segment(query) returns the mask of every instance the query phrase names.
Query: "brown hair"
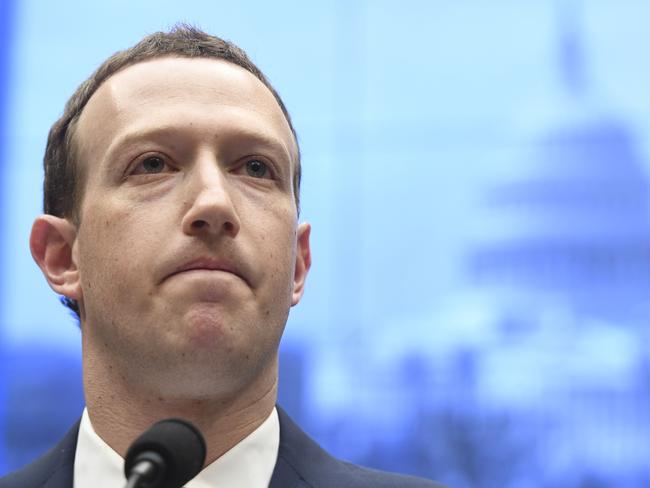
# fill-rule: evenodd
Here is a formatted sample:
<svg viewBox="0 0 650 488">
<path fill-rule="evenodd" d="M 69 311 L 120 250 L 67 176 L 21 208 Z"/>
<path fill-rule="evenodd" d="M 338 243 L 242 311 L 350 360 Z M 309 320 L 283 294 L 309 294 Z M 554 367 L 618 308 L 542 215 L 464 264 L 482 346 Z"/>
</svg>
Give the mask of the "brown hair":
<svg viewBox="0 0 650 488">
<path fill-rule="evenodd" d="M 115 73 L 129 66 L 151 59 L 166 56 L 175 56 L 191 58 L 211 58 L 228 61 L 245 69 L 254 75 L 271 91 L 284 114 L 298 146 L 297 137 L 288 112 L 279 95 L 261 71 L 253 64 L 244 51 L 229 41 L 208 34 L 195 27 L 179 23 L 168 32 L 157 32 L 147 36 L 131 48 L 113 54 L 85 81 L 81 84 L 65 105 L 63 114 L 52 126 L 49 133 L 44 159 L 44 212 L 59 217 L 69 218 L 78 223 L 78 208 L 83 192 L 78 162 L 76 158 L 74 138 L 76 124 L 86 104 L 102 83 Z M 296 205 L 299 209 L 299 196 L 301 173 L 299 147 L 293 178 Z M 61 301 L 79 317 L 79 309 L 76 301 L 63 297 Z"/>
</svg>

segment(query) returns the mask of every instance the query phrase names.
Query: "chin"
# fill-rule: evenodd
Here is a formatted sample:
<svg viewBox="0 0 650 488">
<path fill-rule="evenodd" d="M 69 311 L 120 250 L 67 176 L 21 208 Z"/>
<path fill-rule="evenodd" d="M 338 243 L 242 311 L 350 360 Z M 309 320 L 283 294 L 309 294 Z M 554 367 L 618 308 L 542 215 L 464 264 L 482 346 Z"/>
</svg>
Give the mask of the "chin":
<svg viewBox="0 0 650 488">
<path fill-rule="evenodd" d="M 224 346 L 232 343 L 235 339 L 234 335 L 243 333 L 242 328 L 238 320 L 233 319 L 230 314 L 224 313 L 222 308 L 210 305 L 195 307 L 184 315 L 182 319 L 181 331 L 184 336 L 188 338 L 190 347 L 202 348 L 203 346 L 218 345 Z"/>
</svg>

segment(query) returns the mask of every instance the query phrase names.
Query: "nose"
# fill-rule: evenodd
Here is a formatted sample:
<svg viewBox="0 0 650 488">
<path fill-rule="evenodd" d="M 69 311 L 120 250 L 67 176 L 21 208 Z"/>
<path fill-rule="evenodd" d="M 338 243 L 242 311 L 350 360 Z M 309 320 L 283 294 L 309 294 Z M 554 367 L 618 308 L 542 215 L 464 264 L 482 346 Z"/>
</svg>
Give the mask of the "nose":
<svg viewBox="0 0 650 488">
<path fill-rule="evenodd" d="M 194 236 L 203 235 L 226 235 L 234 238 L 240 230 L 240 221 L 233 203 L 228 185 L 227 178 L 212 157 L 211 161 L 207 158 L 196 163 L 189 173 L 187 195 L 189 206 L 183 215 L 182 224 L 182 229 L 185 234 Z"/>
</svg>

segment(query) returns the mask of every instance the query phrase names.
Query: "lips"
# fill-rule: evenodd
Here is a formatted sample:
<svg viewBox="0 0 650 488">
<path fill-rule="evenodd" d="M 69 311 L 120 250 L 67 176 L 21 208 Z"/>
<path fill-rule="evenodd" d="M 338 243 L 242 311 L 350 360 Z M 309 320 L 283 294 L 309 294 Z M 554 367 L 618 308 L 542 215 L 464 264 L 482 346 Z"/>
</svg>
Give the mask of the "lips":
<svg viewBox="0 0 650 488">
<path fill-rule="evenodd" d="M 206 257 L 201 257 L 187 262 L 180 265 L 167 275 L 163 281 L 173 276 L 184 272 L 188 272 L 197 270 L 202 271 L 220 271 L 230 273 L 247 282 L 237 267 L 232 263 L 226 260 Z"/>
</svg>

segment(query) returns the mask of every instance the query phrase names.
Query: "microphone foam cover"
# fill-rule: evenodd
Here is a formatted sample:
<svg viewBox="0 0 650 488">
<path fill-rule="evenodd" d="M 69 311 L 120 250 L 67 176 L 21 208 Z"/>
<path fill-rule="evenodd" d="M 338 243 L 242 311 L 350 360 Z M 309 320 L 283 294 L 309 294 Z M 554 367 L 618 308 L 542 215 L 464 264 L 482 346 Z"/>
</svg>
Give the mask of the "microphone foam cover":
<svg viewBox="0 0 650 488">
<path fill-rule="evenodd" d="M 154 452 L 160 455 L 165 461 L 165 472 L 162 478 L 156 484 L 148 485 L 152 488 L 179 488 L 198 474 L 201 470 L 205 461 L 206 449 L 204 438 L 198 429 L 188 421 L 171 418 L 155 423 L 135 440 L 129 448 L 126 455 L 124 469 L 127 479 L 139 455 L 145 452 Z"/>
</svg>

